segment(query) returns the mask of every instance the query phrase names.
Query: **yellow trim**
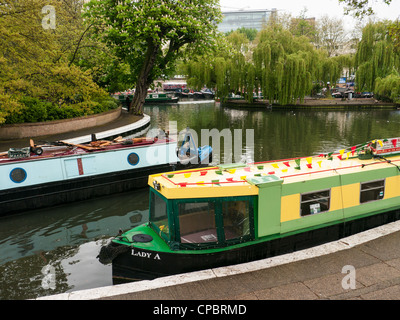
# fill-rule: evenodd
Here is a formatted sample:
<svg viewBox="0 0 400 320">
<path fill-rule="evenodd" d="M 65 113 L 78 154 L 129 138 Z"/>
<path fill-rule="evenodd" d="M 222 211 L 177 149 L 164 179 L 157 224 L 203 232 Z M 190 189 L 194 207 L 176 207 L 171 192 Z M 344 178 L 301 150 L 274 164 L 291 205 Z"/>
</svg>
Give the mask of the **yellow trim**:
<svg viewBox="0 0 400 320">
<path fill-rule="evenodd" d="M 356 206 L 360 205 L 360 183 L 354 183 L 356 184 L 351 184 L 342 186 L 343 204 L 343 209 Z"/>
<path fill-rule="evenodd" d="M 343 207 L 342 195 L 342 191 L 341 187 L 335 187 L 331 188 L 330 210 L 328 211 L 332 211 L 341 210 Z"/>
<path fill-rule="evenodd" d="M 149 177 L 149 184 L 152 188 L 155 180 L 160 186 L 159 192 L 168 199 L 202 198 L 225 197 L 243 196 L 252 195 L 258 195 L 259 190 L 257 186 L 246 184 L 248 183 L 244 182 L 239 185 L 231 185 L 222 187 L 217 185 L 206 184 L 202 180 L 203 185 L 199 189 L 199 184 L 195 183 L 194 184 L 183 187 L 174 184 L 161 175 L 153 175 Z"/>
<path fill-rule="evenodd" d="M 283 196 L 281 199 L 281 222 L 285 222 L 293 220 L 300 218 L 300 194 L 292 194 L 294 195 Z"/>
<path fill-rule="evenodd" d="M 384 199 L 394 198 L 395 197 L 399 197 L 400 195 L 400 176 L 394 176 L 386 178 L 385 187 L 385 194 Z"/>
</svg>

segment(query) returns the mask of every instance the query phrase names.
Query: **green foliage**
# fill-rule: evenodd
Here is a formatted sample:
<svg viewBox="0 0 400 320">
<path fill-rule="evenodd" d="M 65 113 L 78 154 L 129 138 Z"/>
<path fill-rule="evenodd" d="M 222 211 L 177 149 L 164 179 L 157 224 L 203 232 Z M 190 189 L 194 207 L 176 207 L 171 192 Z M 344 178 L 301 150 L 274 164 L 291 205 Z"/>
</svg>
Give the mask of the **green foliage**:
<svg viewBox="0 0 400 320">
<path fill-rule="evenodd" d="M 379 76 L 376 80 L 375 88 L 374 92 L 377 98 L 384 101 L 392 102 L 396 103 L 400 103 L 400 78 L 399 74 L 395 74 L 393 73 L 382 79 Z"/>
<path fill-rule="evenodd" d="M 77 117 L 99 113 L 114 109 L 119 106 L 115 98 L 105 96 L 107 97 L 96 98 L 90 101 L 85 101 L 73 104 L 54 104 L 48 101 L 44 101 L 33 97 L 22 97 L 19 102 L 20 106 L 17 112 L 10 112 L 5 118 L 5 124 L 26 123 L 41 122 L 55 120 L 59 120 Z"/>
<path fill-rule="evenodd" d="M 348 6 L 344 9 L 346 14 L 353 13 L 354 15 L 355 16 L 360 18 L 374 14 L 373 6 L 372 8 L 370 5 L 369 0 L 339 0 L 339 2 L 344 4 Z M 381 0 L 382 3 L 389 5 L 392 1 L 393 0 Z"/>
<path fill-rule="evenodd" d="M 256 39 L 251 43 L 244 33 L 238 31 L 232 32 L 221 41 L 219 49 L 212 55 L 196 57 L 186 63 L 186 71 L 190 80 L 189 84 L 198 87 L 204 86 L 215 88 L 217 97 L 224 99 L 231 93 L 243 95 L 247 101 L 253 102 L 253 93 L 260 93 L 272 103 L 285 104 L 294 104 L 298 99 L 303 100 L 306 95 L 312 92 L 313 84 L 330 82 L 334 85 L 345 67 L 352 69 L 354 64 L 352 56 L 328 57 L 325 51 L 315 49 L 307 37 L 294 35 L 291 31 L 284 28 L 278 24 L 272 24 L 258 33 Z M 209 75 L 206 79 L 203 74 Z"/>
<path fill-rule="evenodd" d="M 368 24 L 363 30 L 362 40 L 359 44 L 355 58 L 355 65 L 357 69 L 356 78 L 357 87 L 359 91 L 373 91 L 375 87 L 375 82 L 377 78 L 384 78 L 393 72 L 398 73 L 400 70 L 400 55 L 395 49 L 393 40 L 389 33 L 389 29 L 392 23 L 387 21 L 382 22 Z"/>
<path fill-rule="evenodd" d="M 148 88 L 157 78 L 167 76 L 174 71 L 177 59 L 181 57 L 183 48 L 192 55 L 207 52 L 215 43 L 217 24 L 221 19 L 221 14 L 218 0 L 183 0 L 177 1 L 155 0 L 143 1 L 121 0 L 93 0 L 88 3 L 85 17 L 99 40 L 106 44 L 115 54 L 118 58 L 129 66 L 130 76 L 136 89 L 133 101 L 133 112 L 142 113 L 143 104 Z"/>
<path fill-rule="evenodd" d="M 258 33 L 258 30 L 254 28 L 248 28 L 242 27 L 236 30 L 236 31 L 241 33 L 245 35 L 249 41 L 254 41 Z M 231 31 L 226 33 L 225 35 L 228 36 L 234 32 L 236 32 L 233 30 Z"/>
<path fill-rule="evenodd" d="M 91 114 L 97 110 L 104 110 L 102 105 L 94 100 L 98 98 L 106 99 L 107 93 L 93 81 L 91 70 L 92 64 L 86 62 L 85 71 L 77 65 L 85 61 L 78 51 L 87 31 L 80 13 L 82 8 L 80 0 L 0 0 L 0 123 L 32 122 L 59 119 L 62 114 L 69 118 L 72 114 L 81 116 Z M 42 27 L 42 22 L 46 15 L 42 13 L 42 8 L 48 4 L 54 7 L 56 14 L 56 22 L 55 29 L 46 29 Z M 55 106 L 68 111 L 58 112 Z"/>
</svg>

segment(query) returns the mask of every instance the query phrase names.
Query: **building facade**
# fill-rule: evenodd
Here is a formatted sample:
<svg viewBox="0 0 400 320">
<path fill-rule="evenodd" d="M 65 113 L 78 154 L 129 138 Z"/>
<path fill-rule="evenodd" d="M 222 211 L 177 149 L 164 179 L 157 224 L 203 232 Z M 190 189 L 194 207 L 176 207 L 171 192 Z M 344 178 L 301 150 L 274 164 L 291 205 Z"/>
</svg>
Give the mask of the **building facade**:
<svg viewBox="0 0 400 320">
<path fill-rule="evenodd" d="M 232 31 L 242 28 L 257 29 L 259 32 L 263 27 L 269 20 L 274 13 L 275 15 L 277 11 L 275 8 L 270 10 L 262 10 L 240 11 L 232 11 L 222 12 L 223 16 L 223 20 L 218 27 L 219 31 L 226 33 Z"/>
</svg>

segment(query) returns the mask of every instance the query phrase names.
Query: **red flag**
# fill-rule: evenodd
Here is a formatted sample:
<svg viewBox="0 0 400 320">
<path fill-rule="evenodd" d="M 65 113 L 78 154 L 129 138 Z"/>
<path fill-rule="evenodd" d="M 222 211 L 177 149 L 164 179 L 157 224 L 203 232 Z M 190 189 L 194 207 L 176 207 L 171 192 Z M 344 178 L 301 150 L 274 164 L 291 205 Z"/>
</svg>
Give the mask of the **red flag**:
<svg viewBox="0 0 400 320">
<path fill-rule="evenodd" d="M 354 147 L 351 147 L 351 152 L 354 157 L 355 149 L 356 151 L 356 146 L 352 146 Z"/>
<path fill-rule="evenodd" d="M 284 162 L 282 163 L 288 167 L 290 167 L 290 166 L 289 162 Z"/>
<path fill-rule="evenodd" d="M 396 148 L 397 144 L 397 139 L 394 139 L 391 141 L 394 147 Z"/>
</svg>

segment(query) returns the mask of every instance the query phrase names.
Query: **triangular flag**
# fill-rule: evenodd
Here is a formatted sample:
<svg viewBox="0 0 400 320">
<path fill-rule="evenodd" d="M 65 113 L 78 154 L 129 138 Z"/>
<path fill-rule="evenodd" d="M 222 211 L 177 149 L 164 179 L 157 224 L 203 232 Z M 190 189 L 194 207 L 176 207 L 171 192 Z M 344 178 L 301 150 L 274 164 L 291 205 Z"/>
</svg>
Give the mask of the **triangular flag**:
<svg viewBox="0 0 400 320">
<path fill-rule="evenodd" d="M 288 170 L 289 169 L 282 169 L 282 172 L 286 173 Z"/>
<path fill-rule="evenodd" d="M 312 163 L 312 157 L 307 157 L 309 158 L 306 158 L 307 163 L 310 164 Z"/>
<path fill-rule="evenodd" d="M 309 164 L 306 164 L 308 168 L 312 169 L 310 168 L 312 168 L 312 164 L 311 163 L 307 163 Z"/>
<path fill-rule="evenodd" d="M 272 164 L 273 167 L 277 169 L 280 167 L 276 164 Z"/>
<path fill-rule="evenodd" d="M 289 162 L 284 162 L 282 163 L 288 167 L 290 167 L 290 166 Z"/>
<path fill-rule="evenodd" d="M 297 166 L 300 166 L 301 159 L 295 159 L 295 164 L 296 162 Z"/>
<path fill-rule="evenodd" d="M 342 160 L 342 155 L 338 155 L 340 156 L 336 156 L 341 160 Z"/>
<path fill-rule="evenodd" d="M 381 140 L 377 140 L 377 141 L 382 148 L 383 146 L 383 142 Z"/>
<path fill-rule="evenodd" d="M 356 150 L 356 146 L 352 146 L 354 147 L 351 147 L 351 152 L 354 157 L 354 154 Z"/>
<path fill-rule="evenodd" d="M 346 157 L 346 161 L 348 159 L 351 153 L 352 152 L 347 152 Z"/>
<path fill-rule="evenodd" d="M 341 151 L 340 149 L 340 155 L 343 155 L 345 151 L 343 148 Z"/>
<path fill-rule="evenodd" d="M 392 143 L 395 148 L 397 147 L 397 139 L 395 139 L 391 140 Z"/>
<path fill-rule="evenodd" d="M 320 168 L 321 168 L 321 165 L 322 161 L 319 161 L 317 162 Z"/>
</svg>

